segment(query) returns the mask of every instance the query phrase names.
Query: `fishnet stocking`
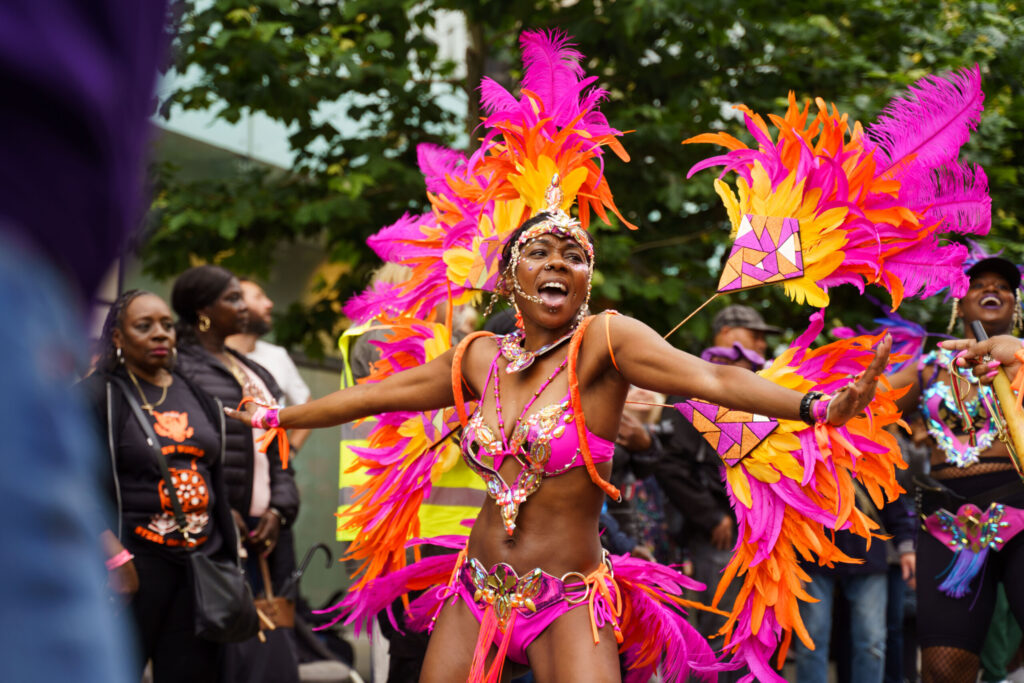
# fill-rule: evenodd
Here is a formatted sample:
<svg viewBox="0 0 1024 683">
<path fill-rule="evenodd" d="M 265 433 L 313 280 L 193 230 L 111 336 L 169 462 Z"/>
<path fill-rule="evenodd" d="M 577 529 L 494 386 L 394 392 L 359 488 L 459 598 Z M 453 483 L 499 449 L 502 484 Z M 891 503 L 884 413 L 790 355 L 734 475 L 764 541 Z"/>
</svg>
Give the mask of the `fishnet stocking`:
<svg viewBox="0 0 1024 683">
<path fill-rule="evenodd" d="M 923 648 L 922 653 L 922 683 L 976 683 L 980 664 L 979 656 L 967 650 L 951 647 L 938 646 Z"/>
<path fill-rule="evenodd" d="M 1004 460 L 997 462 L 989 462 L 982 460 L 966 469 L 951 467 L 946 467 L 939 469 L 933 469 L 931 475 L 935 480 L 941 480 L 961 478 L 984 474 L 992 472 L 1010 470 L 1014 469 L 1013 464 Z"/>
</svg>

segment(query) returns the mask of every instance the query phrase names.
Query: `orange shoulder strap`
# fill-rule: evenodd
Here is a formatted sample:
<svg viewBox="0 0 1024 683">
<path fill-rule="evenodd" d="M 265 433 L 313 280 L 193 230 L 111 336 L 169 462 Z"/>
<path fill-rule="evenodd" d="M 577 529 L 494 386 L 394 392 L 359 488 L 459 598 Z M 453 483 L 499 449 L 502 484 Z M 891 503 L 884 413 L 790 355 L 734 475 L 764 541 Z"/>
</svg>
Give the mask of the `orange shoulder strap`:
<svg viewBox="0 0 1024 683">
<path fill-rule="evenodd" d="M 594 465 L 587 438 L 586 423 L 582 407 L 578 380 L 577 367 L 579 350 L 587 328 L 596 316 L 591 316 L 584 319 L 570 341 L 568 351 L 568 364 L 567 368 L 571 403 L 574 415 L 581 451 L 587 471 L 593 483 L 603 490 L 606 494 L 617 501 L 621 501 L 621 493 L 615 486 L 601 477 Z"/>
<path fill-rule="evenodd" d="M 463 394 L 463 387 L 464 381 L 461 370 L 462 360 L 465 352 L 471 342 L 480 337 L 489 336 L 493 336 L 493 333 L 485 331 L 476 331 L 466 336 L 456 347 L 452 362 L 452 384 L 455 406 L 461 424 L 464 428 L 469 420 L 465 410 Z"/>
</svg>

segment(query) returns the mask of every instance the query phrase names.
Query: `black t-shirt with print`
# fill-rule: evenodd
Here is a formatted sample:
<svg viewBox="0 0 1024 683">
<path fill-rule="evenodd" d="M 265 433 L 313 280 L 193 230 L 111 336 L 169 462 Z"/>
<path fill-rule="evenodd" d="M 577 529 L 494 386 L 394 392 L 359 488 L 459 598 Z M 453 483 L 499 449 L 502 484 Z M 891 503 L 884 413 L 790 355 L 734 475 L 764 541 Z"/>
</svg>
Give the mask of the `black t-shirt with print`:
<svg viewBox="0 0 1024 683">
<path fill-rule="evenodd" d="M 219 550 L 222 540 L 214 529 L 214 498 L 210 469 L 220 455 L 218 431 L 186 383 L 177 378 L 168 389 L 166 399 L 150 412 L 143 411 L 158 439 L 187 521 L 189 537 L 203 553 L 211 554 Z M 133 413 L 129 412 L 118 441 L 117 467 L 122 496 L 122 538 L 133 547 L 142 550 L 160 547 L 173 552 L 185 552 L 185 540 L 174 518 L 173 509 L 154 450 L 148 445 L 143 431 Z M 149 404 L 160 400 L 162 388 L 147 383 L 140 379 L 139 384 Z M 138 390 L 129 383 L 135 399 L 139 401 Z"/>
</svg>

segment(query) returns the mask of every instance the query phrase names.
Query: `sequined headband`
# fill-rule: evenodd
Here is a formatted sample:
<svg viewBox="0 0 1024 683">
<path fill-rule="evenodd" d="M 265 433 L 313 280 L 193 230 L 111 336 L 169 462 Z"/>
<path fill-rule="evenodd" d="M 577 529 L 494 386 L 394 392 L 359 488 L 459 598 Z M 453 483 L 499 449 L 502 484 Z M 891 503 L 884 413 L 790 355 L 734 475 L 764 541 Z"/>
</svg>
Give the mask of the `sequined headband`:
<svg viewBox="0 0 1024 683">
<path fill-rule="evenodd" d="M 561 210 L 552 212 L 551 217 L 531 227 L 522 233 L 516 242 L 516 247 L 520 248 L 529 241 L 545 234 L 552 234 L 559 237 L 572 239 L 580 245 L 586 253 L 591 266 L 594 260 L 594 248 L 585 230 L 581 227 L 580 223 Z"/>
</svg>

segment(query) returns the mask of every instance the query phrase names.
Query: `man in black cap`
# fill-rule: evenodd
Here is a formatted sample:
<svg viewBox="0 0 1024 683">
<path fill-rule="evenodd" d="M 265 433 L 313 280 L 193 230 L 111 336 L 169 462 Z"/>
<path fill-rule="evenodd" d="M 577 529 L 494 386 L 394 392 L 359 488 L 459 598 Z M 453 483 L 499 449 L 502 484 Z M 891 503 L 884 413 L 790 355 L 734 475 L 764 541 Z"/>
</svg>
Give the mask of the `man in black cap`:
<svg viewBox="0 0 1024 683">
<path fill-rule="evenodd" d="M 715 317 L 712 324 L 713 336 L 712 346 L 719 347 L 729 347 L 736 343 L 764 357 L 768 347 L 765 335 L 781 333 L 781 329 L 767 324 L 756 310 L 748 306 L 740 305 L 730 305 L 719 312 Z"/>
</svg>

